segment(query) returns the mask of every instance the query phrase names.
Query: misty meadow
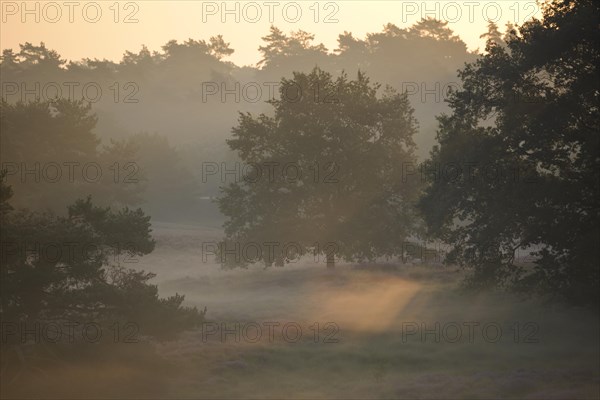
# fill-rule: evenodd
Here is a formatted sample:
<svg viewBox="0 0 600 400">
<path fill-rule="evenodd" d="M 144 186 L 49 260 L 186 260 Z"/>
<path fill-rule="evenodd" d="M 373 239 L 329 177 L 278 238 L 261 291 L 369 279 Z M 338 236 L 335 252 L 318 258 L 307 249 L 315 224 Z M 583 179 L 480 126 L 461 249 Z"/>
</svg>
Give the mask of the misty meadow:
<svg viewBox="0 0 600 400">
<path fill-rule="evenodd" d="M 599 4 L 591 0 L 520 1 L 509 6 L 512 15 L 535 9 L 524 21 L 487 18 L 473 39 L 471 20 L 449 17 L 450 7 L 466 7 L 461 2 L 395 2 L 416 19 L 408 23 L 389 11 L 389 2 L 270 2 L 200 2 L 154 3 L 216 23 L 197 27 L 184 41 L 168 35 L 179 23 L 174 17 L 157 29 L 164 45 L 127 49 L 119 61 L 98 56 L 69 59 L 55 49 L 76 40 L 80 26 L 64 20 L 81 16 L 87 25 L 102 17 L 112 24 L 143 21 L 145 2 L 79 3 L 68 7 L 54 2 L 2 2 L 2 35 L 20 43 L 13 48 L 0 39 L 0 397 L 15 399 L 600 399 L 600 77 Z M 85 44 L 89 55 L 121 46 L 105 25 L 97 25 L 97 41 Z M 388 21 L 377 30 L 364 32 L 358 6 L 379 11 Z M 260 59 L 248 64 L 231 61 L 237 50 L 257 49 Z M 47 40 L 42 28 L 51 22 L 61 26 L 60 41 Z M 323 35 L 336 31 L 337 47 L 325 46 L 309 28 Z M 247 42 L 232 42 L 248 29 Z M 352 3 L 353 19 L 341 11 Z M 499 4 L 480 2 L 484 11 Z"/>
</svg>

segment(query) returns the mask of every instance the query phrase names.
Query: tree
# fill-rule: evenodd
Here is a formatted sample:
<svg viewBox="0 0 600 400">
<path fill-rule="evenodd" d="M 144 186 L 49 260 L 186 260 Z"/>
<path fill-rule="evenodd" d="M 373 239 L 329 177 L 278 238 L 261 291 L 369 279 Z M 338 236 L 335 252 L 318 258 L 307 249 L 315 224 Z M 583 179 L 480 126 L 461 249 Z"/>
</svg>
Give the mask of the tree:
<svg viewBox="0 0 600 400">
<path fill-rule="evenodd" d="M 198 205 L 199 187 L 190 170 L 183 165 L 179 151 L 170 145 L 167 137 L 156 134 L 140 133 L 130 137 L 127 141 L 127 145 L 135 148 L 135 158 L 145 185 L 144 197 L 147 199 L 144 205 L 144 209 L 156 218 L 172 218 L 178 216 L 185 215 Z"/>
<path fill-rule="evenodd" d="M 59 54 L 56 51 L 48 49 L 42 41 L 39 47 L 27 42 L 24 45 L 20 45 L 20 52 L 17 56 L 22 59 L 22 63 L 27 67 L 36 68 L 36 72 L 40 73 L 47 72 L 60 68 L 65 64 L 65 60 L 61 59 Z"/>
<path fill-rule="evenodd" d="M 215 37 L 211 37 L 209 41 L 210 45 L 209 44 L 210 53 L 219 60 L 224 57 L 228 56 L 234 53 L 234 50 L 230 48 L 230 42 L 225 42 L 222 35 L 218 35 Z"/>
<path fill-rule="evenodd" d="M 259 49 L 263 55 L 263 59 L 259 63 L 259 65 L 267 63 L 273 61 L 276 57 L 283 56 L 286 47 L 290 39 L 278 28 L 272 25 L 270 29 L 270 34 L 261 39 L 266 42 L 265 46 L 260 46 Z"/>
<path fill-rule="evenodd" d="M 47 208 L 57 212 L 65 209 L 68 200 L 90 194 L 100 203 L 128 205 L 139 204 L 142 188 L 140 175 L 136 169 L 135 156 L 130 147 L 114 145 L 104 147 L 104 151 L 98 151 L 100 140 L 94 132 L 98 119 L 91 109 L 91 105 L 82 101 L 72 101 L 65 99 L 10 103 L 0 100 L 0 139 L 2 143 L 0 150 L 0 160 L 7 171 L 6 180 L 17 190 L 13 203 L 19 207 L 36 208 Z"/>
<path fill-rule="evenodd" d="M 493 21 L 489 21 L 488 25 L 488 29 L 486 33 L 479 36 L 486 39 L 486 47 L 495 45 L 504 46 L 505 44 L 501 33 L 499 32 L 498 27 Z"/>
<path fill-rule="evenodd" d="M 326 67 L 330 60 L 327 49 L 322 43 L 314 45 L 312 43 L 315 37 L 313 34 L 300 30 L 293 32 L 288 36 L 279 29 L 271 25 L 270 34 L 261 39 L 266 43 L 258 48 L 262 54 L 262 58 L 258 65 L 261 69 L 261 74 L 267 82 L 272 77 L 278 79 L 282 76 L 286 76 L 294 71 L 308 71 L 317 66 L 322 68 Z"/>
<path fill-rule="evenodd" d="M 354 73 L 359 69 L 366 72 L 374 81 L 386 83 L 402 92 L 407 91 L 410 102 L 415 109 L 415 116 L 420 124 L 419 134 L 414 137 L 417 148 L 417 154 L 420 160 L 424 160 L 435 143 L 437 122 L 435 116 L 449 110 L 446 100 L 448 89 L 458 85 L 456 73 L 465 63 L 476 60 L 476 55 L 469 52 L 465 43 L 448 28 L 446 22 L 429 19 L 425 19 L 415 23 L 412 27 L 400 28 L 393 24 L 386 24 L 380 32 L 368 33 L 365 39 L 356 38 L 349 34 L 340 35 L 338 40 L 339 44 L 338 54 L 332 57 L 330 68 Z"/>
<path fill-rule="evenodd" d="M 459 41 L 460 39 L 454 35 L 451 29 L 447 27 L 448 23 L 447 21 L 442 21 L 430 17 L 421 19 L 411 27 L 408 32 L 418 37 L 429 37 L 441 41 Z"/>
<path fill-rule="evenodd" d="M 155 244 L 150 235 L 150 218 L 139 209 L 133 210 L 127 208 L 117 211 L 93 205 L 90 198 L 79 200 L 69 207 L 67 218 L 48 213 L 34 213 L 27 211 L 14 211 L 8 202 L 12 193 L 10 187 L 4 183 L 4 172 L 0 177 L 0 230 L 2 250 L 0 264 L 0 317 L 3 323 L 15 325 L 59 322 L 63 321 L 85 323 L 92 321 L 101 324 L 110 324 L 115 321 L 125 321 L 137 324 L 141 333 L 159 337 L 167 337 L 183 329 L 191 328 L 202 320 L 203 314 L 194 308 L 182 307 L 184 297 L 177 294 L 168 298 L 159 298 L 157 287 L 147 282 L 156 275 L 138 270 L 125 268 L 122 264 L 152 252 Z"/>
<path fill-rule="evenodd" d="M 222 257 L 223 264 L 263 261 L 267 265 L 280 265 L 306 253 L 326 254 L 328 266 L 332 267 L 336 256 L 349 260 L 400 255 L 403 239 L 414 230 L 416 222 L 411 205 L 418 195 L 418 185 L 405 183 L 402 178 L 403 167 L 415 162 L 413 136 L 417 129 L 407 97 L 388 88 L 381 97 L 377 97 L 378 85 L 372 85 L 364 74 L 359 73 L 356 80 L 349 80 L 344 73 L 334 80 L 331 75 L 317 68 L 308 74 L 294 73 L 293 79 L 282 79 L 279 99 L 270 101 L 275 116 L 240 114 L 239 123 L 233 130 L 233 139 L 227 141 L 232 150 L 237 151 L 242 162 L 252 167 L 241 181 L 225 187 L 218 201 L 221 211 L 229 218 L 225 225 L 226 237 L 221 245 L 222 254 L 228 254 L 235 246 L 243 252 L 253 244 L 261 248 L 250 256 L 244 254 L 236 260 L 231 257 Z M 268 243 L 276 243 L 279 247 L 266 248 Z"/>
<path fill-rule="evenodd" d="M 0 66 L 3 72 L 8 72 L 6 73 L 12 74 L 18 71 L 19 65 L 18 55 L 14 53 L 12 49 L 2 49 L 2 56 L 0 56 Z"/>
<path fill-rule="evenodd" d="M 598 304 L 600 252 L 600 192 L 598 174 L 600 167 L 600 113 L 598 103 L 600 88 L 598 71 L 600 48 L 597 39 L 597 28 L 600 14 L 598 4 L 591 1 L 563 0 L 547 4 L 543 11 L 543 20 L 532 20 L 508 36 L 507 49 L 500 46 L 488 46 L 488 53 L 460 72 L 464 87 L 451 98 L 452 114 L 439 117 L 438 147 L 434 149 L 426 168 L 438 172 L 420 204 L 432 234 L 453 245 L 448 260 L 469 268 L 472 273 L 467 283 L 472 287 L 503 286 L 529 293 L 548 294 L 579 304 Z M 517 253 L 536 247 L 534 265 L 525 265 L 516 261 Z M 449 165 L 462 165 L 462 173 L 453 174 L 453 178 L 440 176 L 439 171 Z"/>
</svg>

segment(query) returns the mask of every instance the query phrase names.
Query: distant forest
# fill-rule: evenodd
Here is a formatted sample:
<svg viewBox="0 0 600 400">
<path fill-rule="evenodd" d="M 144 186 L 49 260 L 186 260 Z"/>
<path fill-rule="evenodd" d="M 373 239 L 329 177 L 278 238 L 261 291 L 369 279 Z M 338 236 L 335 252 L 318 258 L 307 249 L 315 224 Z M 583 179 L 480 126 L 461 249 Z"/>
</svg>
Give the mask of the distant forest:
<svg viewBox="0 0 600 400">
<path fill-rule="evenodd" d="M 446 100 L 460 86 L 457 71 L 478 58 L 479 52 L 470 52 L 463 41 L 448 28 L 446 22 L 426 18 L 405 30 L 389 23 L 380 33 L 372 33 L 361 39 L 348 32 L 339 35 L 337 49 L 330 50 L 314 42 L 314 36 L 305 31 L 286 33 L 273 26 L 263 40 L 260 50 L 262 58 L 257 66 L 237 66 L 223 59 L 234 51 L 220 34 L 207 40 L 190 39 L 182 43 L 172 40 L 165 44 L 160 52 L 143 47 L 139 52 L 126 52 L 120 62 L 94 59 L 67 61 L 45 44 L 23 43 L 18 51 L 3 49 L 1 67 L 3 100 L 13 105 L 20 101 L 51 101 L 55 97 L 92 103 L 88 118 L 80 115 L 88 144 L 82 155 L 86 160 L 101 158 L 104 166 L 135 161 L 135 165 L 119 165 L 122 173 L 140 178 L 136 184 L 122 185 L 117 189 L 112 185 L 101 194 L 99 184 L 87 189 L 100 204 L 140 205 L 156 219 L 221 220 L 217 208 L 208 199 L 218 195 L 221 179 L 202 179 L 203 163 L 227 163 L 229 169 L 238 160 L 226 144 L 240 112 L 271 113 L 267 100 L 279 96 L 278 86 L 282 78 L 291 78 L 293 71 L 309 72 L 316 66 L 336 77 L 343 73 L 354 79 L 360 71 L 380 85 L 381 92 L 387 85 L 407 94 L 420 128 L 414 138 L 419 159 L 424 161 L 435 142 L 436 116 L 449 110 Z M 66 132 L 45 143 L 33 138 L 31 143 L 5 143 L 0 156 L 3 161 L 11 161 L 17 153 L 19 162 L 47 159 L 73 161 L 78 157 L 66 150 L 74 144 Z M 59 192 L 42 190 L 47 194 L 44 198 L 19 190 L 19 179 L 7 180 L 15 189 L 14 205 L 36 208 L 40 206 L 61 212 L 71 199 Z M 504 46 L 503 36 L 492 22 L 482 36 Z M 48 116 L 43 124 L 61 124 Z M 28 147 L 26 154 L 11 145 Z"/>
</svg>

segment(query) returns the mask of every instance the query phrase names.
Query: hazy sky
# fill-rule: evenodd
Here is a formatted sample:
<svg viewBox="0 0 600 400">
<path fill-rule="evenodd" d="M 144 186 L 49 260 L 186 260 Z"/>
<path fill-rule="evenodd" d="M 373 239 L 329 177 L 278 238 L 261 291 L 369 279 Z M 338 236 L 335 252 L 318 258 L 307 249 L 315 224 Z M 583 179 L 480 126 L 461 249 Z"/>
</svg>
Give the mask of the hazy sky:
<svg viewBox="0 0 600 400">
<path fill-rule="evenodd" d="M 331 51 L 337 47 L 337 36 L 347 30 L 362 39 L 369 32 L 379 32 L 385 24 L 390 22 L 402 27 L 411 25 L 422 17 L 434 17 L 449 22 L 449 27 L 465 41 L 470 49 L 483 48 L 485 43 L 479 37 L 485 30 L 489 19 L 496 20 L 502 31 L 508 20 L 520 24 L 533 15 L 540 16 L 540 6 L 534 0 L 474 1 L 281 1 L 163 1 L 109 1 L 52 1 L 0 1 L 1 9 L 0 43 L 2 49 L 12 48 L 17 52 L 19 43 L 44 41 L 48 47 L 56 50 L 67 60 L 77 60 L 87 57 L 119 61 L 125 50 L 137 52 L 144 43 L 152 51 L 157 50 L 169 40 L 205 39 L 221 33 L 236 52 L 227 59 L 239 65 L 254 64 L 260 60 L 258 46 L 262 44 L 261 37 L 266 35 L 271 23 L 287 32 L 300 29 L 316 34 L 315 42 L 322 42 Z"/>
</svg>

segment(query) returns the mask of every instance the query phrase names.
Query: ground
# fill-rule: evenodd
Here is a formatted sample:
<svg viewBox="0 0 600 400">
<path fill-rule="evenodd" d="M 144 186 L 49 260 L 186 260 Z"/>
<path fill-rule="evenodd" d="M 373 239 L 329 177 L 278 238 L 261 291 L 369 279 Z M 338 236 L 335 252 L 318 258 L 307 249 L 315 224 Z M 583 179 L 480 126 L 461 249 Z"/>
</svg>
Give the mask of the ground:
<svg viewBox="0 0 600 400">
<path fill-rule="evenodd" d="M 425 265 L 399 266 L 388 264 L 339 264 L 333 272 L 326 269 L 322 260 L 309 259 L 280 268 L 222 271 L 210 257 L 204 260 L 201 243 L 219 239 L 221 232 L 218 228 L 155 224 L 156 251 L 135 265 L 156 273 L 161 295 L 185 294 L 187 304 L 208 309 L 207 324 L 194 331 L 184 333 L 175 340 L 162 343 L 144 340 L 137 343 L 82 347 L 81 357 L 57 358 L 39 370 L 26 370 L 15 381 L 2 387 L 3 397 L 104 398 L 198 398 L 383 399 L 394 398 L 417 399 L 495 399 L 499 398 L 556 399 L 600 398 L 600 355 L 598 316 L 591 312 L 495 292 L 467 294 L 460 290 L 461 273 L 454 268 Z"/>
</svg>

